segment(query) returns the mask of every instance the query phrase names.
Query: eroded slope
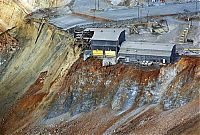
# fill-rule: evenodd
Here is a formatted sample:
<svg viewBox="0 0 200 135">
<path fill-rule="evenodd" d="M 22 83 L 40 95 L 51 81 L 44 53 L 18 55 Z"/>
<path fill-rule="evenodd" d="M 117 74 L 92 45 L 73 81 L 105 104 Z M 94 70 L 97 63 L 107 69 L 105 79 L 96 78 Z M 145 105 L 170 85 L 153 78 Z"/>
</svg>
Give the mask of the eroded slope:
<svg viewBox="0 0 200 135">
<path fill-rule="evenodd" d="M 34 134 L 39 133 L 47 134 L 49 133 L 53 134 L 57 133 L 62 134 L 93 134 L 91 133 L 100 134 L 123 133 L 127 134 L 131 133 L 144 134 L 148 133 L 163 134 L 170 133 L 170 134 L 182 132 L 187 128 L 195 125 L 199 120 L 199 97 L 200 75 L 200 58 L 184 57 L 178 63 L 157 69 L 140 68 L 132 66 L 118 64 L 118 65 L 110 67 L 101 67 L 100 61 L 94 59 L 90 59 L 85 62 L 80 59 L 73 64 L 69 71 L 64 77 L 58 78 L 55 80 L 60 80 L 59 91 L 54 91 L 55 85 L 58 85 L 56 81 L 52 83 L 48 93 L 42 93 L 40 89 L 43 88 L 44 77 L 46 76 L 47 72 L 43 72 L 36 82 L 28 90 L 17 103 L 13 113 L 8 118 L 5 122 L 4 130 L 7 131 L 4 133 L 10 133 L 11 129 L 15 129 L 17 134 L 28 133 Z M 53 99 L 53 100 L 47 97 L 53 93 L 57 95 Z M 19 119 L 21 121 L 16 125 L 10 124 Z M 39 110 L 44 110 L 36 118 L 34 115 L 38 114 Z M 161 122 L 168 120 L 166 124 Z M 26 98 L 27 94 L 32 97 Z M 161 125 L 163 126 L 159 128 L 155 127 Z M 187 112 L 191 110 L 191 114 Z M 159 124 L 152 124 L 156 122 Z"/>
<path fill-rule="evenodd" d="M 65 32 L 60 31 L 48 25 L 33 22 L 29 22 L 22 25 L 11 33 L 18 35 L 16 37 L 19 41 L 20 48 L 13 57 L 4 70 L 3 74 L 0 77 L 1 78 L 0 83 L 0 107 L 5 109 L 0 109 L 1 119 L 5 114 L 20 115 L 17 119 L 14 119 L 14 121 L 19 120 L 22 118 L 27 119 L 24 115 L 29 114 L 29 110 L 30 108 L 35 110 L 39 104 L 45 96 L 47 98 L 51 98 L 54 96 L 53 92 L 50 92 L 50 87 L 53 87 L 52 83 L 57 77 L 67 73 L 68 70 L 77 58 L 79 58 L 80 51 L 79 47 L 73 46 L 73 40 L 69 34 Z M 8 109 L 15 104 L 19 105 L 19 109 L 12 109 L 12 111 Z M 38 76 L 40 79 L 42 75 L 46 79 L 42 80 L 37 80 Z M 40 86 L 34 86 L 34 84 L 38 85 Z M 13 113 L 14 110 L 17 114 Z M 45 84 L 39 84 L 43 82 Z M 42 74 L 44 71 L 45 75 Z M 31 108 L 34 106 L 36 108 Z M 8 130 L 11 132 L 13 130 Z M 19 112 L 22 111 L 22 114 Z M 23 116 L 23 112 L 25 113 Z M 47 94 L 50 93 L 50 95 Z"/>
</svg>

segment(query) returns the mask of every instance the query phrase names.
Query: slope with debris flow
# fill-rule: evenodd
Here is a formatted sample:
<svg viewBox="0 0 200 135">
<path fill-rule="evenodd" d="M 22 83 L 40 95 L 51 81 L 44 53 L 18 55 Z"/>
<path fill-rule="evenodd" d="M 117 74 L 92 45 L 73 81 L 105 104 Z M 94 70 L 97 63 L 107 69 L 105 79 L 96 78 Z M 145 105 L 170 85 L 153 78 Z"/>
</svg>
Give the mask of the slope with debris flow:
<svg viewBox="0 0 200 135">
<path fill-rule="evenodd" d="M 8 36 L 10 39 L 17 40 L 17 44 L 19 48 L 12 57 L 0 76 L 0 109 L 0 117 L 1 121 L 0 130 L 0 134 L 92 134 L 163 134 L 175 134 L 179 133 L 186 134 L 189 132 L 198 133 L 199 115 L 200 110 L 199 106 L 200 78 L 200 58 L 192 57 L 183 57 L 177 64 L 165 66 L 160 69 L 156 68 L 140 68 L 133 65 L 125 65 L 119 64 L 109 67 L 101 67 L 101 61 L 92 58 L 85 62 L 79 57 L 80 53 L 80 48 L 73 46 L 73 38 L 67 33 L 44 23 L 30 21 L 21 23 L 21 20 L 12 20 L 8 26 L 14 26 L 17 22 L 17 28 L 10 31 Z M 14 15 L 10 14 L 2 14 L 1 19 L 5 20 Z"/>
<path fill-rule="evenodd" d="M 188 127 L 192 126 L 199 121 L 199 97 L 200 75 L 200 58 L 194 58 L 184 57 L 181 61 L 174 65 L 170 65 L 159 69 L 141 69 L 137 67 L 119 64 L 111 67 L 101 67 L 100 61 L 94 59 L 90 59 L 85 62 L 80 59 L 74 63 L 65 77 L 57 78 L 55 79 L 60 81 L 60 89 L 55 91 L 55 85 L 58 85 L 56 81 L 52 82 L 49 91 L 45 93 L 45 92 L 41 90 L 45 86 L 47 72 L 43 72 L 36 81 L 14 106 L 13 111 L 4 122 L 4 129 L 5 133 L 11 133 L 20 134 L 25 133 L 36 134 L 40 133 L 45 134 L 51 133 L 52 134 L 58 133 L 63 134 L 67 133 L 72 134 L 97 134 L 126 133 L 132 133 L 145 134 L 150 132 L 158 134 L 181 132 Z M 158 122 L 163 126 L 159 128 L 154 127 L 151 123 L 155 123 L 154 121 Z M 167 124 L 161 123 L 167 119 L 171 120 Z M 53 93 L 55 95 L 53 99 L 48 97 Z M 17 120 L 18 124 L 13 124 Z M 187 112 L 191 109 L 191 113 Z M 173 119 L 175 115 L 177 119 Z"/>
</svg>

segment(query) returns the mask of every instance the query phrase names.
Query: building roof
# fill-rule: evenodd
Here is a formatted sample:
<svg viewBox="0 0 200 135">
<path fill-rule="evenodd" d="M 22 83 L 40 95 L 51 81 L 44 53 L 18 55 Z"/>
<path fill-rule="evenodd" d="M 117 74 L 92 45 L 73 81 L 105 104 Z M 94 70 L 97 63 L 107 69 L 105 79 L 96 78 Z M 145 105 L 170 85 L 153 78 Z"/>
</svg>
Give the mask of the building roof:
<svg viewBox="0 0 200 135">
<path fill-rule="evenodd" d="M 124 31 L 125 31 L 124 29 L 116 28 L 88 28 L 84 31 L 94 31 L 94 34 L 91 40 L 101 40 L 114 41 L 118 41 L 120 34 Z"/>
<path fill-rule="evenodd" d="M 171 54 L 172 50 L 175 45 L 176 44 L 166 43 L 159 43 L 143 42 L 132 42 L 127 41 L 123 42 L 120 49 L 119 54 L 129 54 L 142 55 L 159 56 L 171 56 Z"/>
</svg>

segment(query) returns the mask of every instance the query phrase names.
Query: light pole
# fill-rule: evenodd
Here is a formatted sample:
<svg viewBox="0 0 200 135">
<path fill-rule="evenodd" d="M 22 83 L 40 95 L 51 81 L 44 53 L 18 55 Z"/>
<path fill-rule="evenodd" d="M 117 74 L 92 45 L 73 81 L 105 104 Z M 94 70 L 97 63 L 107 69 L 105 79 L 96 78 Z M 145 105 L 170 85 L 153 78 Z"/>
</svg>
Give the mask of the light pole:
<svg viewBox="0 0 200 135">
<path fill-rule="evenodd" d="M 94 12 L 93 23 L 93 25 L 95 21 L 95 17 L 96 7 L 96 0 L 95 1 L 95 7 Z"/>
<path fill-rule="evenodd" d="M 138 21 L 139 23 L 140 15 L 140 11 L 139 2 L 137 3 L 138 9 Z"/>
<path fill-rule="evenodd" d="M 96 0 L 95 1 L 95 12 L 96 10 Z"/>
<path fill-rule="evenodd" d="M 99 0 L 98 1 L 98 11 L 100 6 Z"/>
<path fill-rule="evenodd" d="M 97 1 L 95 0 L 95 10 L 99 10 L 100 4 L 99 0 Z"/>
<path fill-rule="evenodd" d="M 196 15 L 198 12 L 198 0 L 195 1 L 196 9 Z"/>
</svg>

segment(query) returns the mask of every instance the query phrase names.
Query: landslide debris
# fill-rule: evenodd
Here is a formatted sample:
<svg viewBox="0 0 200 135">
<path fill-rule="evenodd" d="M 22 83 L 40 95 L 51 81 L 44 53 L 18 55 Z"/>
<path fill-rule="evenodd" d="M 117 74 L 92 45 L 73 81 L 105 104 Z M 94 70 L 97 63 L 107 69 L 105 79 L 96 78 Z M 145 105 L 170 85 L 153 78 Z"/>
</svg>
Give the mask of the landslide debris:
<svg viewBox="0 0 200 135">
<path fill-rule="evenodd" d="M 133 65 L 125 65 L 119 64 L 115 66 L 107 67 L 101 67 L 101 61 L 92 58 L 87 61 L 79 60 L 80 48 L 73 46 L 73 39 L 68 33 L 60 31 L 49 25 L 33 22 L 25 23 L 22 19 L 27 13 L 22 5 L 18 5 L 12 1 L 6 2 L 0 3 L 1 7 L 1 13 L 0 17 L 4 22 L 0 19 L 1 27 L 6 27 L 2 32 L 17 25 L 18 29 L 0 37 L 0 53 L 5 53 L 12 52 L 19 46 L 21 47 L 3 69 L 3 73 L 0 77 L 0 109 L 0 117 L 1 121 L 0 130 L 0 134 L 104 134 L 135 134 L 186 134 L 190 133 L 199 134 L 199 111 L 200 73 L 200 58 L 194 57 L 183 57 L 177 64 L 165 66 L 160 69 L 139 68 Z M 56 6 L 52 2 L 51 6 Z M 127 1 L 126 5 L 131 3 Z"/>
<path fill-rule="evenodd" d="M 20 126 L 16 126 L 16 134 L 21 134 L 25 133 L 34 134 L 57 134 L 116 134 L 131 134 L 135 133 L 142 134 L 150 133 L 161 134 L 165 134 L 184 133 L 185 129 L 190 127 L 192 128 L 199 120 L 199 97 L 200 75 L 200 58 L 190 57 L 183 57 L 179 62 L 173 65 L 164 66 L 160 69 L 139 68 L 133 65 L 125 65 L 119 64 L 115 66 L 107 67 L 101 67 L 101 61 L 92 58 L 86 61 L 79 59 L 74 63 L 65 76 L 59 79 L 59 77 L 55 80 L 61 80 L 59 88 L 55 92 L 57 93 L 51 99 L 47 98 L 53 92 L 51 87 L 48 93 L 44 93 L 43 98 L 36 103 L 34 101 L 35 107 L 39 104 L 48 103 L 48 107 L 43 110 L 42 116 L 38 116 L 38 120 L 36 122 L 33 118 L 28 125 L 22 122 Z M 13 116 L 15 120 L 15 115 L 11 115 L 7 120 L 5 125 L 10 125 L 13 121 Z M 31 110 L 30 116 L 39 110 L 37 106 L 35 109 Z M 51 86 L 55 86 L 56 81 L 52 81 Z M 36 95 L 30 90 L 28 95 Z M 35 87 L 33 88 L 40 89 L 40 87 Z M 18 117 L 26 120 L 31 120 Z M 29 100 L 25 98 L 27 102 Z M 41 92 L 37 93 L 42 94 Z"/>
</svg>

